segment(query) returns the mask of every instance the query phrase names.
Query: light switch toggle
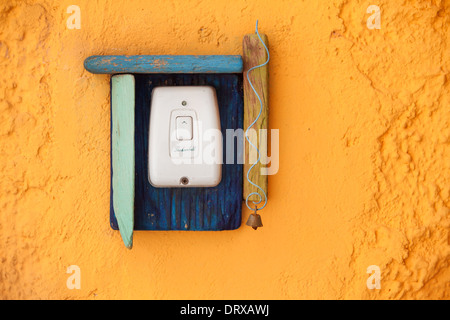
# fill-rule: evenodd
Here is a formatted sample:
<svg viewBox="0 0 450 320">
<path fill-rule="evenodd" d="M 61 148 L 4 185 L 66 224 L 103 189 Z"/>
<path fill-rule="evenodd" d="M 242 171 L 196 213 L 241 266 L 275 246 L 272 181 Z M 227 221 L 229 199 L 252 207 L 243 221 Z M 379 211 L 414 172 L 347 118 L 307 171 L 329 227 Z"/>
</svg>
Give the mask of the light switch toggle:
<svg viewBox="0 0 450 320">
<path fill-rule="evenodd" d="M 192 140 L 193 136 L 193 121 L 192 117 L 188 116 L 179 116 L 177 117 L 176 118 L 176 134 L 177 140 Z"/>
</svg>

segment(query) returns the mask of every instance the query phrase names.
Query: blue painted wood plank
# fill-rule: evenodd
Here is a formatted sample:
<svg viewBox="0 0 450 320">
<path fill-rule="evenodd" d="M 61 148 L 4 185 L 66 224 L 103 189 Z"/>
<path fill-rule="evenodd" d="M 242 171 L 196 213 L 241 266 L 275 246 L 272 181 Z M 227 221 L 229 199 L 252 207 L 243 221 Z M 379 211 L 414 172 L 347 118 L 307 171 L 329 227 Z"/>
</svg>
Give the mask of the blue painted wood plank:
<svg viewBox="0 0 450 320">
<path fill-rule="evenodd" d="M 212 85 L 216 90 L 218 100 L 222 135 L 226 137 L 226 129 L 242 129 L 244 113 L 242 83 L 242 74 L 150 74 L 148 75 L 135 75 L 136 83 L 135 144 L 135 186 L 136 190 L 135 199 L 135 221 L 134 230 L 180 230 L 203 231 L 233 230 L 241 225 L 243 166 L 239 161 L 243 157 L 236 140 L 231 146 L 234 150 L 234 163 L 225 163 L 228 144 L 224 143 L 224 163 L 222 169 L 222 180 L 218 186 L 210 188 L 155 188 L 148 182 L 148 139 L 151 93 L 154 86 L 199 85 Z M 110 222 L 113 229 L 118 229 L 118 224 L 113 206 L 111 203 Z"/>
<path fill-rule="evenodd" d="M 134 215 L 135 181 L 135 80 L 133 75 L 117 75 L 111 77 L 111 104 L 112 122 L 111 126 L 112 164 L 112 190 L 113 206 L 121 236 L 126 247 L 131 249 L 133 241 Z"/>
<path fill-rule="evenodd" d="M 116 55 L 110 55 L 108 56 L 92 56 L 87 58 L 84 63 L 85 69 L 95 74 L 146 73 L 144 74 L 153 73 L 242 73 L 243 67 L 243 61 L 241 56 L 237 55 L 136 55 L 132 56 Z"/>
</svg>

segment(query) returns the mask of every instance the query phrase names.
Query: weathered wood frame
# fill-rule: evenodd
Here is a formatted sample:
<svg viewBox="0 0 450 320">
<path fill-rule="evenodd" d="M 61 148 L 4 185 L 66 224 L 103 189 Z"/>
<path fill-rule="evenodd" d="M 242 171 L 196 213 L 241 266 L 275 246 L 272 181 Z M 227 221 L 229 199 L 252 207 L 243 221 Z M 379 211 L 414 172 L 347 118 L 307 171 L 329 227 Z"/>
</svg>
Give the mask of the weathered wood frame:
<svg viewBox="0 0 450 320">
<path fill-rule="evenodd" d="M 254 40 L 254 35 L 247 35 L 244 39 L 244 62 L 241 56 L 115 56 L 91 56 L 85 60 L 84 65 L 87 70 L 95 74 L 112 74 L 111 85 L 111 109 L 113 121 L 111 125 L 111 164 L 113 171 L 111 191 L 115 215 L 122 238 L 127 248 L 131 248 L 133 241 L 134 217 L 135 176 L 134 131 L 134 114 L 135 80 L 133 74 L 162 73 L 242 73 L 244 69 L 260 64 L 261 58 L 261 48 Z M 268 128 L 268 68 L 259 68 L 263 70 L 252 71 L 250 77 L 256 89 L 261 90 L 264 103 L 264 109 L 261 118 L 253 128 L 257 131 Z M 246 78 L 244 78 L 244 129 L 250 124 L 259 112 L 260 104 L 256 103 L 253 91 L 250 92 Z M 261 185 L 267 193 L 267 176 L 262 177 L 259 166 L 252 171 L 251 179 Z M 243 199 L 252 190 L 245 179 L 243 183 Z M 248 147 L 245 147 L 245 168 L 248 168 Z M 260 141 L 263 145 L 259 144 L 259 149 L 267 148 L 267 141 Z M 263 39 L 267 44 L 267 37 L 263 34 Z"/>
</svg>

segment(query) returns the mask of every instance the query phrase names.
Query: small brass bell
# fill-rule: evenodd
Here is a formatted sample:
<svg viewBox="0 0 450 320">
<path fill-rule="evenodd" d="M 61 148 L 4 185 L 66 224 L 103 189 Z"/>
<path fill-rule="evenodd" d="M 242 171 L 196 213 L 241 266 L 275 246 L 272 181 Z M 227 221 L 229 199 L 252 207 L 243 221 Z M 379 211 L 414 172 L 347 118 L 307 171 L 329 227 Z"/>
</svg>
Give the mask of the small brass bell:
<svg viewBox="0 0 450 320">
<path fill-rule="evenodd" d="M 263 227 L 262 221 L 260 215 L 256 213 L 257 212 L 257 208 L 255 208 L 255 212 L 250 215 L 246 223 L 246 225 L 250 226 L 251 227 L 255 230 L 257 230 L 258 227 Z"/>
</svg>

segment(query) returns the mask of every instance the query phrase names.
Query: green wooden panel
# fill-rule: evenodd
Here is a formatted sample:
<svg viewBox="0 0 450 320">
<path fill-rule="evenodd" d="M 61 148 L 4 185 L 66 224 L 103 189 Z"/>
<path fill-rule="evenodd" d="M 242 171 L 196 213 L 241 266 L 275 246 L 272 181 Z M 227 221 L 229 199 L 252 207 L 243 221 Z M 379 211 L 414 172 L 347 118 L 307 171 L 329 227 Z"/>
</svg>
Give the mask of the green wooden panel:
<svg viewBox="0 0 450 320">
<path fill-rule="evenodd" d="M 121 236 L 126 247 L 131 249 L 133 241 L 134 215 L 135 177 L 135 89 L 135 80 L 133 75 L 126 74 L 112 76 L 111 81 L 111 96 L 112 114 L 111 125 L 112 153 L 112 190 L 113 204 Z"/>
</svg>

